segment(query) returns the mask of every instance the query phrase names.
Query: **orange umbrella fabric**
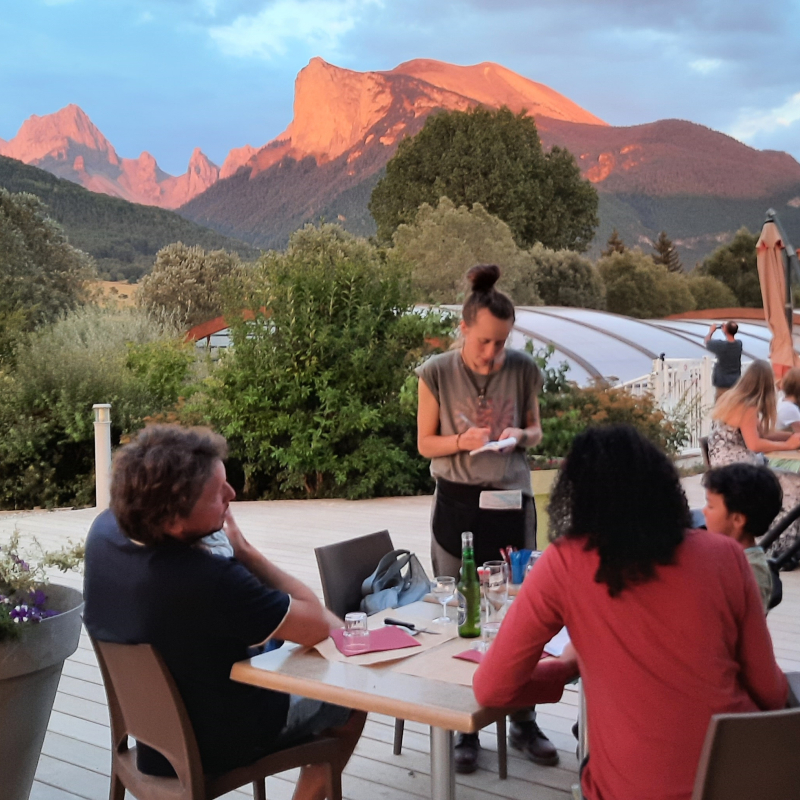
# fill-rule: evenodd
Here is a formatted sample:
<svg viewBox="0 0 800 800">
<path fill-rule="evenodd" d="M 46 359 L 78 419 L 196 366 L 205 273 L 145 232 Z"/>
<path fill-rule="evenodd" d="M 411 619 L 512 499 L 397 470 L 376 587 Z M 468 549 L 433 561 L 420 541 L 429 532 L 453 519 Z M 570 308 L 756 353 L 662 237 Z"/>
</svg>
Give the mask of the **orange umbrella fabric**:
<svg viewBox="0 0 800 800">
<path fill-rule="evenodd" d="M 790 368 L 800 366 L 800 356 L 794 351 L 792 335 L 786 317 L 786 281 L 783 257 L 784 244 L 781 239 L 777 226 L 772 222 L 766 222 L 763 227 L 757 245 L 757 266 L 763 301 L 765 319 L 773 335 L 770 345 L 770 360 L 777 378 L 781 378 Z"/>
</svg>

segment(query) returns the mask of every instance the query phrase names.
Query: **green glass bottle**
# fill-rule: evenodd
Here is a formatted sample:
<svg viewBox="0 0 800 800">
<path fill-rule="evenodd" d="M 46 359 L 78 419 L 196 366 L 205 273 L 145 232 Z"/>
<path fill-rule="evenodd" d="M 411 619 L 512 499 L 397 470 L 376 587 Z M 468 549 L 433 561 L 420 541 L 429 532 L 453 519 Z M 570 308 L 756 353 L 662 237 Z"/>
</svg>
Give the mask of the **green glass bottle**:
<svg viewBox="0 0 800 800">
<path fill-rule="evenodd" d="M 467 638 L 477 638 L 480 634 L 480 614 L 481 600 L 480 585 L 474 557 L 473 542 L 473 534 L 465 531 L 462 535 L 462 563 L 458 590 L 464 599 L 466 607 L 466 615 L 463 623 L 459 625 L 458 632 L 460 637 Z"/>
</svg>

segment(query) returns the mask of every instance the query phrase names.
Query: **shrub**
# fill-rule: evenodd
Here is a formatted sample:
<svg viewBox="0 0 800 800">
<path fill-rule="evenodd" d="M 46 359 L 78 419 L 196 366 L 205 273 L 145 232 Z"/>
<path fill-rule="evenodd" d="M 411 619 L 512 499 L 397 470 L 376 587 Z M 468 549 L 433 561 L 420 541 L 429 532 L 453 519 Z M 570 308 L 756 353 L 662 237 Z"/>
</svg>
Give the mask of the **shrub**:
<svg viewBox="0 0 800 800">
<path fill-rule="evenodd" d="M 88 306 L 68 314 L 59 321 L 28 336 L 19 348 L 16 368 L 0 376 L 0 507 L 13 508 L 90 504 L 93 498 L 94 438 L 92 404 L 107 402 L 112 404 L 112 441 L 142 425 L 145 417 L 175 405 L 188 380 L 195 357 L 193 347 L 176 338 L 177 331 L 136 310 L 105 310 Z"/>
<path fill-rule="evenodd" d="M 246 497 L 345 497 L 354 499 L 379 495 L 413 494 L 429 487 L 427 464 L 417 453 L 415 418 L 409 396 L 409 375 L 425 349 L 425 340 L 447 330 L 438 315 L 412 314 L 413 298 L 408 272 L 400 263 L 387 263 L 378 249 L 332 224 L 316 228 L 308 226 L 292 235 L 287 251 L 266 253 L 250 275 L 238 307 L 251 310 L 252 320 L 238 318 L 232 327 L 233 348 L 224 355 L 190 410 L 200 410 L 228 439 L 232 456 L 242 462 L 246 478 Z"/>
</svg>

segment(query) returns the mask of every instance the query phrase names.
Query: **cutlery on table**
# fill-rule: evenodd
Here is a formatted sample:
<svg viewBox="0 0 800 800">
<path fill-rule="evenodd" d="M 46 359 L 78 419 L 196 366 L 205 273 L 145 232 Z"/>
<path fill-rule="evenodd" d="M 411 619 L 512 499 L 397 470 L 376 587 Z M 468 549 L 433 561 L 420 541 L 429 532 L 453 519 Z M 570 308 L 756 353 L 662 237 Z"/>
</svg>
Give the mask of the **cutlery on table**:
<svg viewBox="0 0 800 800">
<path fill-rule="evenodd" d="M 391 625 L 408 628 L 410 630 L 436 635 L 440 635 L 440 632 L 420 627 L 412 623 L 406 622 L 391 618 L 384 619 L 384 625 Z"/>
</svg>

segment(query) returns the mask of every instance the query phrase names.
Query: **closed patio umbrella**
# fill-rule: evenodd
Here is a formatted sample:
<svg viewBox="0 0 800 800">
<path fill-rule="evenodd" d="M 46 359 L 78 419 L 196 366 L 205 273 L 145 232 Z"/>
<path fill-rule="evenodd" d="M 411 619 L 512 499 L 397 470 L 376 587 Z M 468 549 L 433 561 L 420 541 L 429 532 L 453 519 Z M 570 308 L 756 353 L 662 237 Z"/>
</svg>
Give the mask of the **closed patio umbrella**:
<svg viewBox="0 0 800 800">
<path fill-rule="evenodd" d="M 790 323 L 792 311 L 790 290 L 787 286 L 788 277 L 785 258 L 786 244 L 780 230 L 773 220 L 769 218 L 763 226 L 757 245 L 757 266 L 763 301 L 765 319 L 772 333 L 769 353 L 774 372 L 777 378 L 781 378 L 792 367 L 800 366 L 800 358 L 794 350 Z"/>
</svg>

